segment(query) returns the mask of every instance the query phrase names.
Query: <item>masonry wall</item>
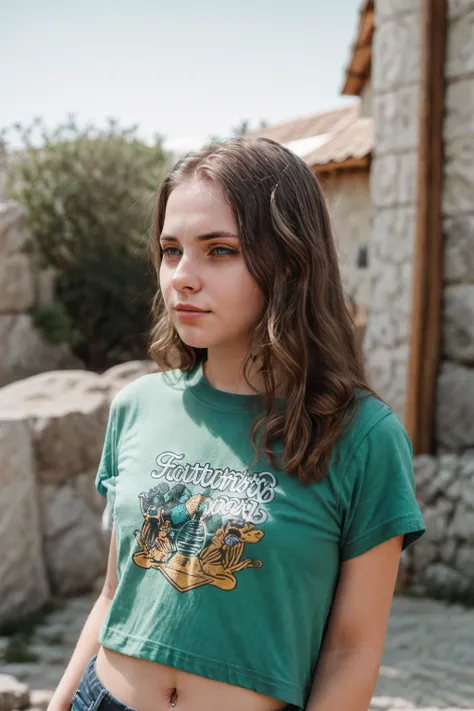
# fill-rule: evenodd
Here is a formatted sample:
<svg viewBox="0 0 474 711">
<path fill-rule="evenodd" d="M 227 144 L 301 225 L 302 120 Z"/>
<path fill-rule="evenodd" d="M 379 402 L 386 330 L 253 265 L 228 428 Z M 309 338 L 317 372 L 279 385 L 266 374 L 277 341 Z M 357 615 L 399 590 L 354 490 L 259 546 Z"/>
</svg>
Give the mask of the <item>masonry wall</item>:
<svg viewBox="0 0 474 711">
<path fill-rule="evenodd" d="M 417 495 L 427 526 L 426 535 L 405 553 L 409 583 L 451 599 L 473 599 L 474 579 L 474 0 L 448 0 L 448 12 L 444 138 L 444 173 L 442 205 L 444 236 L 444 287 L 442 307 L 442 353 L 437 391 L 435 452 L 415 459 L 415 475 Z M 370 375 L 376 387 L 403 418 L 405 407 L 412 293 L 412 266 L 415 237 L 416 181 L 419 84 L 422 32 L 419 0 L 377 0 L 376 5 L 376 27 L 373 52 L 373 113 L 375 124 L 375 147 L 371 183 L 374 212 L 371 261 L 373 282 L 365 349 Z"/>
<path fill-rule="evenodd" d="M 420 72 L 420 0 L 381 0 L 376 3 L 376 27 L 373 43 L 372 88 L 372 111 L 375 127 L 375 144 L 371 175 L 371 191 L 374 213 L 370 258 L 371 286 L 370 312 L 364 345 L 368 374 L 374 387 L 389 403 L 400 416 L 404 417 L 406 397 L 412 291 L 412 264 L 414 249 L 415 229 L 416 174 L 418 139 L 418 103 Z"/>
<path fill-rule="evenodd" d="M 474 0 L 448 0 L 449 15 L 445 72 L 446 84 L 446 103 L 444 128 L 445 154 L 443 200 L 442 204 L 445 248 L 442 336 L 442 362 L 438 388 L 436 427 L 437 445 L 445 450 L 461 452 L 474 447 Z"/>
<path fill-rule="evenodd" d="M 331 172 L 322 182 L 327 199 L 337 247 L 340 259 L 343 282 L 346 293 L 353 298 L 356 303 L 362 305 L 367 305 L 370 297 L 370 288 L 369 271 L 367 267 L 359 266 L 361 257 L 361 250 L 368 250 L 371 237 L 372 225 L 372 208 L 368 170 L 348 170 Z"/>
</svg>

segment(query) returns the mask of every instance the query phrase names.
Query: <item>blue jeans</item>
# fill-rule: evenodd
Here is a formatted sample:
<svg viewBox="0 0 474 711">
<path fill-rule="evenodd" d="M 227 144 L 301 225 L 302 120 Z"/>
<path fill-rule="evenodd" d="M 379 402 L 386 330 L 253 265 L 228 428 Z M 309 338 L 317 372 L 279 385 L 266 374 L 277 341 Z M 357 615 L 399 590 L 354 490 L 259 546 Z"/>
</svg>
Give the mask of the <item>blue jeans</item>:
<svg viewBox="0 0 474 711">
<path fill-rule="evenodd" d="M 95 663 L 96 657 L 94 656 L 89 662 L 82 677 L 78 688 L 73 698 L 72 703 L 71 711 L 112 711 L 135 711 L 118 700 L 103 686 L 95 671 Z"/>
</svg>

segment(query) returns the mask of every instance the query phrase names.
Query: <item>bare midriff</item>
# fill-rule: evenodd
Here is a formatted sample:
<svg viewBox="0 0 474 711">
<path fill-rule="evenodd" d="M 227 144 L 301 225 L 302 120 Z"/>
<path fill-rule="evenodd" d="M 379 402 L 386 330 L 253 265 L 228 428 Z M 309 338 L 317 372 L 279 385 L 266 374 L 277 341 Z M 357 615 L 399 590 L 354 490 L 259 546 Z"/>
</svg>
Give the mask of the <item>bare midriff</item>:
<svg viewBox="0 0 474 711">
<path fill-rule="evenodd" d="M 278 711 L 285 708 L 287 704 L 271 697 L 263 695 L 251 690 L 199 676 L 151 661 L 135 658 L 101 647 L 96 660 L 96 673 L 105 688 L 119 701 L 137 711 L 169 711 L 174 708 L 178 711 L 252 711 Z"/>
</svg>

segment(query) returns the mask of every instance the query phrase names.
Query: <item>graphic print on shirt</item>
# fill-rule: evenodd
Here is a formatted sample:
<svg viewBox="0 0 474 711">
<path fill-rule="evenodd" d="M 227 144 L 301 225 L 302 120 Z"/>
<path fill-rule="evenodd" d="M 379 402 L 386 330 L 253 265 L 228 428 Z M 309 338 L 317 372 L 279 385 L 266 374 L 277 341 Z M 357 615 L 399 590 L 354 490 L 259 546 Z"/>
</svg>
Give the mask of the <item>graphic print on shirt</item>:
<svg viewBox="0 0 474 711">
<path fill-rule="evenodd" d="M 236 574 L 245 569 L 262 567 L 262 561 L 243 557 L 246 544 L 258 543 L 265 534 L 256 524 L 263 524 L 268 518 L 266 507 L 273 499 L 278 481 L 273 473 L 240 471 L 213 468 L 209 463 L 191 465 L 183 461 L 185 455 L 172 452 L 162 452 L 156 459 L 157 468 L 151 472 L 151 478 L 162 480 L 147 492 L 139 493 L 139 505 L 143 520 L 141 530 L 135 530 L 134 534 L 140 550 L 133 554 L 133 563 L 142 568 L 159 570 L 176 589 L 183 592 L 209 584 L 224 590 L 233 590 L 237 584 Z M 189 486 L 199 487 L 203 493 L 193 493 Z"/>
</svg>

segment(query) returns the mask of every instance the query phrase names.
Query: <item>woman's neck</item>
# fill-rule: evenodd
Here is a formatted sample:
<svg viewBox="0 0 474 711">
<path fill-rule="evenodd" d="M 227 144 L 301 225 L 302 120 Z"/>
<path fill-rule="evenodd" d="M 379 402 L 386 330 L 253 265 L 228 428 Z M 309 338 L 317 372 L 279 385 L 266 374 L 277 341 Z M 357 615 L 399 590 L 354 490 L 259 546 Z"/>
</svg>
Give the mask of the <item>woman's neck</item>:
<svg viewBox="0 0 474 711">
<path fill-rule="evenodd" d="M 256 366 L 249 371 L 249 384 L 244 375 L 244 366 L 246 358 L 246 352 L 233 347 L 231 348 L 220 347 L 215 349 L 208 349 L 208 356 L 206 361 L 203 366 L 203 370 L 206 377 L 212 386 L 216 389 L 231 393 L 240 394 L 253 394 L 263 390 L 263 383 Z"/>
</svg>

